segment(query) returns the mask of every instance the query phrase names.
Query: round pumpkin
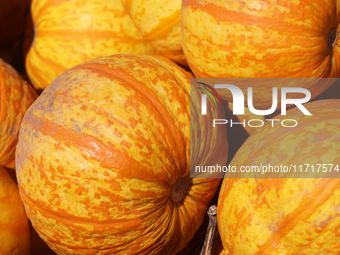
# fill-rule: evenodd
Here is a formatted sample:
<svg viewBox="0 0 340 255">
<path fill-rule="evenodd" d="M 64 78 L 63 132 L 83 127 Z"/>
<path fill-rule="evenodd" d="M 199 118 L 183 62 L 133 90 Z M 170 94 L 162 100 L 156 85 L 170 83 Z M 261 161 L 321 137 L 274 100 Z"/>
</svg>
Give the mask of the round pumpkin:
<svg viewBox="0 0 340 255">
<path fill-rule="evenodd" d="M 187 65 L 181 43 L 180 27 L 181 19 L 181 7 L 182 1 L 180 0 L 167 1 L 157 0 L 122 0 L 122 2 L 134 23 L 141 33 L 152 45 L 155 48 L 163 55 L 183 65 Z"/>
<path fill-rule="evenodd" d="M 115 55 L 91 60 L 68 70 L 47 87 L 26 114 L 21 127 L 18 147 L 16 153 L 16 164 L 19 189 L 29 218 L 42 239 L 58 254 L 174 254 L 184 248 L 201 225 L 210 201 L 216 192 L 221 180 L 217 178 L 190 178 L 190 124 L 191 111 L 189 101 L 191 75 L 171 61 L 164 58 L 141 55 Z M 219 148 L 219 142 L 227 147 L 226 135 L 222 135 L 218 140 L 212 138 L 209 142 Z M 218 164 L 226 164 L 228 158 L 224 155 L 216 159 Z M 202 161 L 207 161 L 201 152 Z"/>
<path fill-rule="evenodd" d="M 338 254 L 340 250 L 338 237 L 340 221 L 339 209 L 340 187 L 340 137 L 339 133 L 340 119 L 340 100 L 334 99 L 311 102 L 305 105 L 313 116 L 305 116 L 296 108 L 289 110 L 284 118 L 278 116 L 273 118 L 281 121 L 285 119 L 295 119 L 299 124 L 295 127 L 287 128 L 269 123 L 251 135 L 240 148 L 232 160 L 229 166 L 235 166 L 239 171 L 241 166 L 292 166 L 290 173 L 267 175 L 243 175 L 244 179 L 235 177 L 242 177 L 236 173 L 227 174 L 222 184 L 218 202 L 217 218 L 219 231 L 224 249 L 225 254 L 229 255 L 276 254 Z M 297 173 L 292 173 L 295 165 Z M 270 176 L 274 178 L 261 178 Z"/>
<path fill-rule="evenodd" d="M 259 1 L 245 1 L 241 0 L 229 1 L 216 0 L 212 1 L 186 0 L 182 4 L 182 27 L 181 31 L 183 48 L 188 64 L 197 77 L 237 78 L 308 78 L 312 77 L 331 78 L 339 77 L 340 73 L 338 37 L 338 27 L 340 20 L 338 16 L 336 5 L 333 0 L 319 1 L 310 1 L 306 0 L 273 2 Z M 251 86 L 243 82 L 239 86 L 246 95 L 246 87 L 260 87 L 254 90 L 257 106 L 264 109 L 271 106 L 272 98 L 272 88 L 278 83 L 258 84 L 252 79 Z M 291 83 L 291 87 L 304 87 L 310 90 L 313 98 L 321 93 L 331 86 L 332 82 L 326 82 L 321 85 L 316 82 L 311 82 L 301 85 L 299 80 L 296 85 Z M 228 101 L 232 102 L 232 94 L 226 90 L 219 95 Z"/>
<path fill-rule="evenodd" d="M 15 168 L 15 150 L 18 140 L 20 125 L 26 111 L 37 97 L 37 95 L 31 86 L 25 81 L 21 77 L 12 67 L 1 59 L 0 60 L 0 99 L 1 97 L 0 106 L 0 165 L 13 169 Z"/>
<path fill-rule="evenodd" d="M 85 61 L 102 56 L 106 56 L 119 53 L 130 54 L 156 54 L 156 50 L 141 36 L 128 14 L 126 13 L 120 0 L 107 1 L 83 0 L 68 1 L 66 0 L 55 1 L 49 0 L 33 0 L 31 8 L 35 32 L 34 40 L 26 58 L 26 68 L 28 76 L 36 89 L 43 89 L 49 85 L 56 77 L 68 69 Z"/>
<path fill-rule="evenodd" d="M 30 254 L 31 237 L 30 233 L 30 225 L 20 198 L 18 188 L 17 186 L 5 169 L 5 168 L 0 165 L 0 234 L 0 254 L 5 254 L 28 255 Z"/>
</svg>

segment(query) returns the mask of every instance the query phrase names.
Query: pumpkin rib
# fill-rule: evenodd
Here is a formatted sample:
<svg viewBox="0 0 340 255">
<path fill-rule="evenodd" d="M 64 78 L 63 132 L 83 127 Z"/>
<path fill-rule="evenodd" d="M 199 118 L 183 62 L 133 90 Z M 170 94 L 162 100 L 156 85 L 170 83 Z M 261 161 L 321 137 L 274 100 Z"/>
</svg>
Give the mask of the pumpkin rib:
<svg viewBox="0 0 340 255">
<path fill-rule="evenodd" d="M 91 220 L 87 218 L 81 218 L 73 215 L 72 218 L 67 218 L 64 216 L 69 216 L 66 211 L 60 211 L 60 214 L 55 211 L 49 210 L 48 206 L 43 206 L 42 203 L 34 201 L 19 187 L 21 199 L 28 205 L 26 206 L 35 207 L 37 208 L 39 205 L 39 211 L 44 211 L 47 215 L 52 216 L 51 218 L 65 221 L 71 223 L 71 224 L 82 223 L 86 222 L 94 226 L 106 226 L 115 225 L 118 223 L 127 222 L 131 221 L 131 222 L 139 220 L 137 219 L 128 220 L 127 218 L 122 219 L 118 219 L 102 220 L 101 221 L 95 220 Z M 41 234 L 40 232 L 39 235 Z"/>
<path fill-rule="evenodd" d="M 29 51 L 30 51 L 29 55 L 36 55 L 41 62 L 41 63 L 38 64 L 43 64 L 47 66 L 49 65 L 53 70 L 54 71 L 61 74 L 64 72 L 65 72 L 65 68 L 62 67 L 60 63 L 55 62 L 54 60 L 49 58 L 49 56 L 44 56 L 41 54 L 39 48 L 38 51 L 35 47 L 31 47 Z M 35 72 L 38 70 L 32 67 L 38 63 L 34 63 L 30 57 L 27 57 L 26 60 L 30 62 L 27 62 L 30 64 L 26 69 L 31 72 Z M 49 84 L 42 80 L 41 81 L 48 85 L 44 85 L 46 88 Z M 40 79 L 43 76 L 40 76 L 39 74 L 35 76 Z"/>
<path fill-rule="evenodd" d="M 142 36 L 156 49 L 164 56 L 180 64 L 187 65 L 181 43 L 180 33 L 181 13 L 181 0 L 170 1 L 165 2 L 158 0 L 154 1 L 126 0 L 121 0 L 126 11 L 129 15 Z"/>
<path fill-rule="evenodd" d="M 42 0 L 33 0 L 31 5 L 32 17 L 34 25 L 35 35 L 29 51 L 26 58 L 26 67 L 27 73 L 32 83 L 36 89 L 44 89 L 49 85 L 60 75 L 70 68 L 85 61 L 102 56 L 108 56 L 116 54 L 159 54 L 146 39 L 144 39 L 125 10 L 120 0 L 116 0 L 107 2 L 100 2 L 93 0 L 82 1 L 80 0 L 71 1 L 63 0 L 58 1 Z M 70 12 L 71 9 L 75 11 Z"/>
<path fill-rule="evenodd" d="M 150 94 L 144 92 L 140 87 L 144 85 L 126 72 L 126 71 L 119 69 L 119 71 L 115 69 L 111 69 L 107 68 L 108 69 L 98 71 L 98 68 L 103 68 L 103 66 L 95 66 L 93 67 L 87 63 L 84 64 L 71 69 L 85 69 L 93 71 L 103 76 L 105 71 L 106 75 L 106 78 L 110 79 L 112 76 L 119 80 L 123 81 L 127 84 L 133 89 L 137 92 L 141 94 L 154 108 L 153 109 L 159 113 L 159 115 L 163 121 L 169 129 L 170 133 L 171 131 L 173 141 L 176 141 L 175 146 L 176 144 L 176 154 L 180 156 L 180 150 L 177 145 L 179 141 L 176 138 L 180 136 L 180 140 L 183 145 L 185 140 L 183 136 L 178 129 L 178 131 L 174 133 L 174 129 L 168 127 L 170 126 L 176 127 L 175 121 L 168 114 L 165 119 L 164 114 L 169 112 L 165 110 L 161 111 L 158 107 L 157 106 L 162 105 L 161 104 L 156 94 L 152 99 Z M 186 160 L 181 158 L 182 168 L 176 164 L 177 169 L 183 169 L 183 171 L 186 169 L 186 166 L 182 164 L 186 164 Z M 168 120 L 171 120 L 171 126 L 169 124 Z M 173 159 L 173 151 L 170 154 Z M 156 98 L 157 102 L 157 105 L 154 103 Z M 135 84 L 141 85 L 136 87 Z M 180 176 L 185 172 L 182 172 L 179 176 Z M 174 160 L 175 164 L 178 161 Z M 128 76 L 131 80 L 127 79 Z"/>
<path fill-rule="evenodd" d="M 315 212 L 317 208 L 321 205 L 330 197 L 332 192 L 338 188 L 339 188 L 339 180 L 335 179 L 321 179 L 316 186 L 320 187 L 315 187 L 311 193 L 306 194 L 297 208 L 291 213 L 282 218 L 281 223 L 277 225 L 280 228 L 279 231 L 275 231 L 270 238 L 268 238 L 266 243 L 262 244 L 259 248 L 258 252 L 255 253 L 255 255 L 259 255 L 263 253 L 263 251 L 270 250 L 275 247 L 276 244 L 280 242 L 280 239 L 286 236 L 288 232 L 292 230 L 295 226 L 294 224 L 297 219 L 302 221 L 306 220 Z M 308 206 L 309 210 L 305 210 L 306 206 Z M 310 195 L 313 194 L 313 196 Z M 322 197 L 322 199 L 319 198 Z"/>
<path fill-rule="evenodd" d="M 182 2 L 182 7 L 189 7 L 195 11 L 199 10 L 200 11 L 208 14 L 215 19 L 220 22 L 230 22 L 247 26 L 251 24 L 255 26 L 259 26 L 270 29 L 272 26 L 272 24 L 275 24 L 275 31 L 278 31 L 279 33 L 283 33 L 287 31 L 287 27 L 283 24 L 287 22 L 277 23 L 277 17 L 266 17 L 256 16 L 245 13 L 240 13 L 234 10 L 229 9 L 223 6 L 212 3 L 206 3 L 202 4 L 196 0 L 187 0 Z M 289 31 L 298 34 L 305 32 L 306 26 L 294 23 L 289 27 L 293 29 Z M 309 26 L 312 32 L 319 33 L 319 29 L 312 27 L 314 26 Z M 282 16 L 281 19 L 283 19 L 286 17 Z M 303 42 L 300 43 L 303 45 Z"/>
<path fill-rule="evenodd" d="M 90 33 L 93 38 L 104 40 L 117 39 L 121 41 L 119 42 L 131 42 L 136 44 L 145 42 L 145 39 L 141 38 L 136 38 L 127 35 L 121 36 L 116 32 L 100 30 L 92 29 L 80 29 L 72 32 L 73 39 L 79 41 L 85 40 L 86 39 L 92 39 L 88 37 Z M 62 30 L 55 30 L 51 31 L 45 30 L 39 30 L 37 31 L 36 36 L 43 37 L 50 37 L 54 36 L 67 37 L 70 33 L 66 31 Z M 40 57 L 44 58 L 39 53 L 38 51 L 35 51 L 37 55 L 39 54 L 39 58 Z M 52 62 L 53 64 L 53 59 L 49 59 L 48 63 Z"/>
<path fill-rule="evenodd" d="M 163 228 L 162 226 L 161 230 L 163 233 L 168 231 L 170 225 L 171 227 L 171 223 L 173 216 L 173 206 L 174 206 L 170 199 L 168 199 L 167 202 L 172 207 L 169 210 L 170 219 L 169 217 L 165 217 L 163 218 L 161 223 L 159 223 L 159 227 L 160 226 L 164 223 L 162 222 L 168 222 L 166 223 L 167 225 Z M 149 246 L 153 246 L 160 243 L 157 241 L 162 239 L 162 235 L 158 235 L 158 239 L 154 242 L 149 244 L 151 245 Z M 162 249 L 162 247 L 158 248 L 161 249 Z M 146 248 L 148 247 L 143 247 Z M 169 202 L 170 200 L 170 204 Z"/>
<path fill-rule="evenodd" d="M 143 35 L 147 40 L 162 39 L 167 37 L 169 33 L 171 33 L 173 29 L 175 26 L 180 24 L 180 20 L 181 14 L 180 16 L 181 9 L 177 9 L 172 15 L 167 17 L 161 21 L 158 25 L 154 27 L 149 31 L 145 31 Z"/>
<path fill-rule="evenodd" d="M 190 220 L 189 214 L 187 210 L 184 202 L 183 201 L 182 205 L 181 205 L 186 214 L 188 220 L 189 218 Z"/>
<path fill-rule="evenodd" d="M 112 159 L 113 151 L 115 155 L 124 155 L 126 156 L 122 158 L 130 158 L 130 167 L 132 168 L 136 167 L 137 170 L 139 164 L 130 156 L 124 154 L 127 153 L 116 149 L 109 143 L 104 143 L 100 141 L 96 138 L 88 134 L 78 134 L 75 130 L 71 129 L 67 129 L 49 120 L 37 117 L 38 116 L 31 115 L 29 120 L 27 124 L 31 124 L 32 128 L 33 129 L 41 132 L 45 135 L 49 135 L 51 137 L 57 137 L 67 145 L 76 147 L 81 151 L 85 150 L 93 152 L 91 153 L 95 155 L 91 158 L 104 166 L 108 168 L 114 167 L 112 168 L 120 169 L 115 165 L 124 164 L 117 161 L 113 162 Z M 157 182 L 155 178 L 150 174 L 146 174 L 143 178 L 143 180 L 151 182 Z M 96 151 L 100 146 L 101 150 L 101 154 L 105 154 L 105 158 L 95 154 L 95 152 L 100 153 Z M 138 173 L 133 174 L 133 171 L 130 171 L 132 176 L 138 179 Z M 144 166 L 144 172 L 151 172 L 151 170 L 148 171 Z M 127 172 L 127 169 L 123 170 Z M 135 162 L 133 167 L 133 162 Z"/>
<path fill-rule="evenodd" d="M 190 184 L 193 186 L 199 185 L 208 184 L 210 182 L 202 182 L 200 183 L 196 183 Z"/>
<path fill-rule="evenodd" d="M 15 150 L 18 139 L 19 132 L 21 121 L 26 111 L 38 96 L 33 89 L 27 82 L 23 80 L 19 73 L 11 66 L 0 58 L 0 164 L 9 169 L 14 170 L 15 166 Z"/>
<path fill-rule="evenodd" d="M 185 77 L 190 79 L 194 77 L 191 72 L 188 72 L 183 69 L 179 70 L 178 69 L 176 64 L 171 60 L 165 57 L 156 57 L 158 58 L 154 58 L 155 62 L 160 66 L 166 69 L 169 73 L 173 75 L 173 76 L 176 80 L 186 92 L 186 95 L 190 96 L 190 84 L 187 84 L 182 81 L 178 76 L 178 73 L 180 73 L 182 77 Z"/>
</svg>

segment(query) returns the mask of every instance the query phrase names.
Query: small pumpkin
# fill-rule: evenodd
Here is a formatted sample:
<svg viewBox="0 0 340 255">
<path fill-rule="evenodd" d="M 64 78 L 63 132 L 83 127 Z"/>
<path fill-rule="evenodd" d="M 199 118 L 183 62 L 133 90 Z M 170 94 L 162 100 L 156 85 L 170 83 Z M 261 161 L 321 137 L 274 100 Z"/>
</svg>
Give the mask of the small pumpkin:
<svg viewBox="0 0 340 255">
<path fill-rule="evenodd" d="M 1 97 L 0 106 L 0 164 L 7 168 L 14 169 L 15 167 L 15 150 L 18 139 L 20 125 L 26 111 L 37 97 L 37 95 L 33 88 L 25 81 L 21 77 L 12 67 L 0 58 L 0 99 Z"/>
<path fill-rule="evenodd" d="M 230 164 L 240 170 L 242 166 L 278 166 L 291 167 L 291 172 L 287 174 L 263 175 L 243 175 L 243 179 L 236 173 L 226 174 L 222 184 L 218 202 L 217 218 L 219 231 L 224 249 L 225 255 L 280 254 L 338 254 L 340 250 L 338 238 L 340 221 L 340 206 L 339 202 L 340 192 L 340 148 L 339 144 L 340 136 L 338 131 L 340 124 L 340 99 L 314 101 L 304 105 L 313 114 L 309 117 L 301 113 L 299 109 L 294 108 L 287 111 L 287 116 L 276 116 L 278 123 L 284 119 L 295 119 L 298 123 L 297 127 L 286 128 L 279 125 L 268 123 L 250 136 L 236 153 Z M 330 174 L 323 173 L 325 168 Z M 329 163 L 334 165 L 331 171 Z M 317 171 L 320 163 L 322 168 Z"/>
<path fill-rule="evenodd" d="M 31 9 L 35 32 L 34 40 L 26 58 L 26 69 L 29 78 L 36 89 L 44 89 L 59 75 L 70 68 L 85 61 L 102 56 L 106 56 L 120 53 L 129 54 L 157 54 L 156 50 L 141 36 L 131 19 L 124 9 L 121 0 L 106 1 L 84 0 L 69 1 L 65 0 L 56 1 L 48 0 L 33 0 Z"/>
<path fill-rule="evenodd" d="M 190 165 L 190 124 L 191 112 L 189 101 L 191 75 L 171 61 L 164 58 L 141 55 L 113 55 L 92 60 L 76 66 L 68 70 L 48 86 L 26 114 L 22 124 L 16 156 L 17 177 L 21 196 L 29 218 L 42 239 L 58 254 L 87 254 L 91 253 L 114 254 L 175 254 L 183 249 L 201 225 L 210 201 L 216 192 L 221 180 L 217 178 L 190 178 L 190 171 L 194 166 Z M 223 136 L 204 141 L 205 134 L 198 132 L 193 137 L 198 138 L 196 142 L 208 146 L 227 149 L 226 131 Z M 227 160 L 226 154 L 214 159 L 220 164 L 226 164 Z M 210 150 L 207 155 L 198 153 L 202 161 L 209 162 Z M 222 116 L 212 111 L 212 117 Z"/>
<path fill-rule="evenodd" d="M 183 51 L 181 41 L 180 29 L 181 17 L 181 0 L 164 1 L 160 0 L 122 0 L 123 5 L 142 35 L 163 55 L 183 65 L 187 65 Z"/>
<path fill-rule="evenodd" d="M 0 254 L 6 254 L 29 255 L 30 251 L 31 240 L 30 225 L 27 217 L 25 213 L 23 205 L 21 201 L 17 185 L 15 183 L 11 178 L 4 167 L 0 165 L 0 234 Z"/>
<path fill-rule="evenodd" d="M 340 50 L 338 42 L 339 20 L 336 4 L 332 0 L 320 1 L 310 1 L 306 0 L 273 2 L 259 1 L 245 1 L 241 0 L 229 1 L 215 0 L 217 1 L 184 0 L 182 4 L 182 17 L 181 30 L 183 50 L 190 67 L 197 77 L 229 78 L 337 78 L 340 74 Z M 266 84 L 256 84 L 255 79 L 251 80 L 251 85 L 242 82 L 239 86 L 247 95 L 247 87 L 254 87 L 256 104 L 259 109 L 269 109 L 272 101 L 272 87 L 277 87 L 277 82 Z M 312 82 L 304 84 L 300 81 L 290 87 L 303 87 L 309 89 L 313 98 L 325 91 L 335 80 L 321 84 Z M 232 95 L 226 90 L 219 95 L 226 100 L 232 102 Z"/>
</svg>

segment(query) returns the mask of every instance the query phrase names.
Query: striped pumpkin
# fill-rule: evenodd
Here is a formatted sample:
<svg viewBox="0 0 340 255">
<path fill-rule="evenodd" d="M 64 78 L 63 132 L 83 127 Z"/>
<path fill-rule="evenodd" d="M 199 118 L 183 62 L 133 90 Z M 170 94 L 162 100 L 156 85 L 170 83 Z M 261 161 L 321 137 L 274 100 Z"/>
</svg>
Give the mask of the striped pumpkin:
<svg viewBox="0 0 340 255">
<path fill-rule="evenodd" d="M 13 169 L 15 168 L 15 150 L 18 140 L 20 125 L 26 111 L 37 97 L 37 95 L 31 86 L 25 81 L 21 77 L 12 67 L 1 59 L 0 60 L 0 165 Z"/>
<path fill-rule="evenodd" d="M 17 174 L 20 193 L 30 220 L 42 239 L 58 254 L 174 254 L 184 248 L 202 223 L 208 205 L 219 185 L 221 179 L 190 179 L 190 133 L 189 74 L 169 60 L 158 57 L 138 55 L 116 55 L 95 59 L 73 67 L 55 80 L 41 95 L 26 114 L 21 129 L 16 157 Z M 227 145 L 226 136 L 221 136 L 219 140 L 211 139 L 211 143 L 219 147 L 219 143 Z M 221 165 L 227 163 L 225 155 L 220 161 Z M 204 159 L 204 155 L 198 154 Z"/>
<path fill-rule="evenodd" d="M 131 19 L 125 11 L 120 0 L 105 1 L 85 0 L 76 0 L 72 1 L 62 0 L 58 1 L 46 0 L 33 0 L 31 8 L 35 31 L 35 37 L 26 59 L 26 67 L 27 73 L 33 85 L 38 89 L 43 89 L 49 85 L 56 77 L 68 69 L 85 61 L 102 56 L 106 56 L 119 53 L 130 54 L 156 54 L 156 50 L 141 36 Z"/>
<path fill-rule="evenodd" d="M 163 55 L 183 65 L 187 65 L 181 43 L 180 27 L 181 19 L 181 0 L 166 1 L 158 0 L 122 0 L 126 10 L 131 17 L 134 23 L 141 33 L 152 45 L 155 48 Z"/>
<path fill-rule="evenodd" d="M 223 182 L 219 196 L 217 218 L 219 231 L 226 255 L 285 254 L 315 255 L 324 254 L 340 254 L 339 242 L 340 210 L 340 170 L 336 171 L 336 164 L 340 169 L 340 137 L 339 133 L 340 119 L 340 100 L 334 99 L 332 100 L 323 100 L 305 104 L 306 108 L 314 115 L 310 116 L 302 115 L 299 109 L 295 108 L 288 111 L 284 119 L 294 119 L 299 122 L 296 127 L 287 128 L 277 125 L 273 127 L 268 123 L 249 137 L 236 154 L 230 164 L 240 170 L 240 166 L 269 166 L 292 166 L 291 171 L 296 167 L 296 172 L 300 171 L 299 165 L 303 166 L 302 173 L 288 175 L 295 178 L 261 178 L 260 172 L 257 178 L 234 178 L 238 174 L 228 174 Z M 335 178 L 304 178 L 305 177 L 312 177 L 312 164 L 316 173 L 318 168 L 318 164 L 334 164 L 331 172 Z M 310 164 L 307 174 L 305 164 Z M 326 169 L 330 171 L 330 165 L 326 165 Z M 319 169 L 319 177 L 324 173 Z M 281 120 L 284 118 L 274 117 Z"/>
<path fill-rule="evenodd" d="M 5 169 L 5 168 L 0 165 L 0 235 L 0 254 L 7 255 L 30 255 L 31 237 L 30 231 L 31 231 L 29 222 L 25 213 L 23 205 L 19 195 L 18 187 L 17 186 Z"/>
<path fill-rule="evenodd" d="M 184 0 L 182 6 L 182 36 L 183 48 L 188 64 L 197 77 L 266 78 L 302 77 L 306 78 L 313 77 L 339 77 L 340 73 L 338 37 L 338 26 L 340 21 L 337 11 L 337 6 L 333 0 L 317 1 L 304 0 L 296 1 L 247 1 L 243 0 L 227 1 L 218 0 L 214 1 Z M 253 86 L 261 87 L 256 91 L 257 106 L 263 109 L 270 107 L 272 102 L 271 91 L 272 84 L 267 86 L 261 86 L 253 82 Z M 317 83 L 306 85 L 314 98 L 329 87 L 333 83 L 328 83 L 321 85 Z M 232 96 L 228 91 L 219 95 L 228 101 L 232 101 Z M 246 95 L 246 84 L 240 87 Z"/>
</svg>

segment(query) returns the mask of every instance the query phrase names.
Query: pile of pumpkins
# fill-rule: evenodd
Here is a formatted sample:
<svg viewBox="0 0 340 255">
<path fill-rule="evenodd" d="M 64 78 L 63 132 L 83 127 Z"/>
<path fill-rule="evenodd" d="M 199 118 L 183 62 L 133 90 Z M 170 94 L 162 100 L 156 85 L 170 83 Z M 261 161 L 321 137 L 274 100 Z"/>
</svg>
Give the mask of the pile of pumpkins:
<svg viewBox="0 0 340 255">
<path fill-rule="evenodd" d="M 256 164 L 303 165 L 331 164 L 340 166 L 340 86 L 336 78 L 340 77 L 340 47 L 338 41 L 340 18 L 337 4 L 332 0 L 319 1 L 175 0 L 171 1 L 149 0 L 118 0 L 106 1 L 84 0 L 14 0 L 0 3 L 0 25 L 7 24 L 0 32 L 0 159 L 0 254 L 64 255 L 73 254 L 138 254 L 185 255 L 194 253 L 204 230 L 208 207 L 217 203 L 218 235 L 210 253 L 215 255 L 296 254 L 340 254 L 340 176 L 309 178 L 302 175 L 291 178 L 239 178 L 226 174 L 199 175 L 193 178 L 191 174 L 196 165 L 249 166 Z M 191 78 L 297 78 L 315 78 L 315 82 L 301 83 L 300 87 L 310 90 L 312 100 L 304 105 L 313 115 L 304 115 L 297 106 L 289 109 L 285 116 L 271 116 L 279 121 L 283 119 L 297 119 L 297 127 L 287 128 L 267 122 L 263 127 L 251 128 L 219 126 L 217 132 L 212 127 L 212 119 L 225 119 L 231 116 L 233 97 L 229 90 L 220 93 L 222 107 L 209 107 L 207 116 L 201 116 L 201 105 L 197 103 L 203 91 L 190 89 Z M 271 107 L 273 82 L 254 88 L 253 101 L 256 108 L 265 110 Z M 240 120 L 255 117 L 245 108 L 245 116 L 236 116 Z M 247 83 L 238 87 L 247 95 Z"/>
</svg>

